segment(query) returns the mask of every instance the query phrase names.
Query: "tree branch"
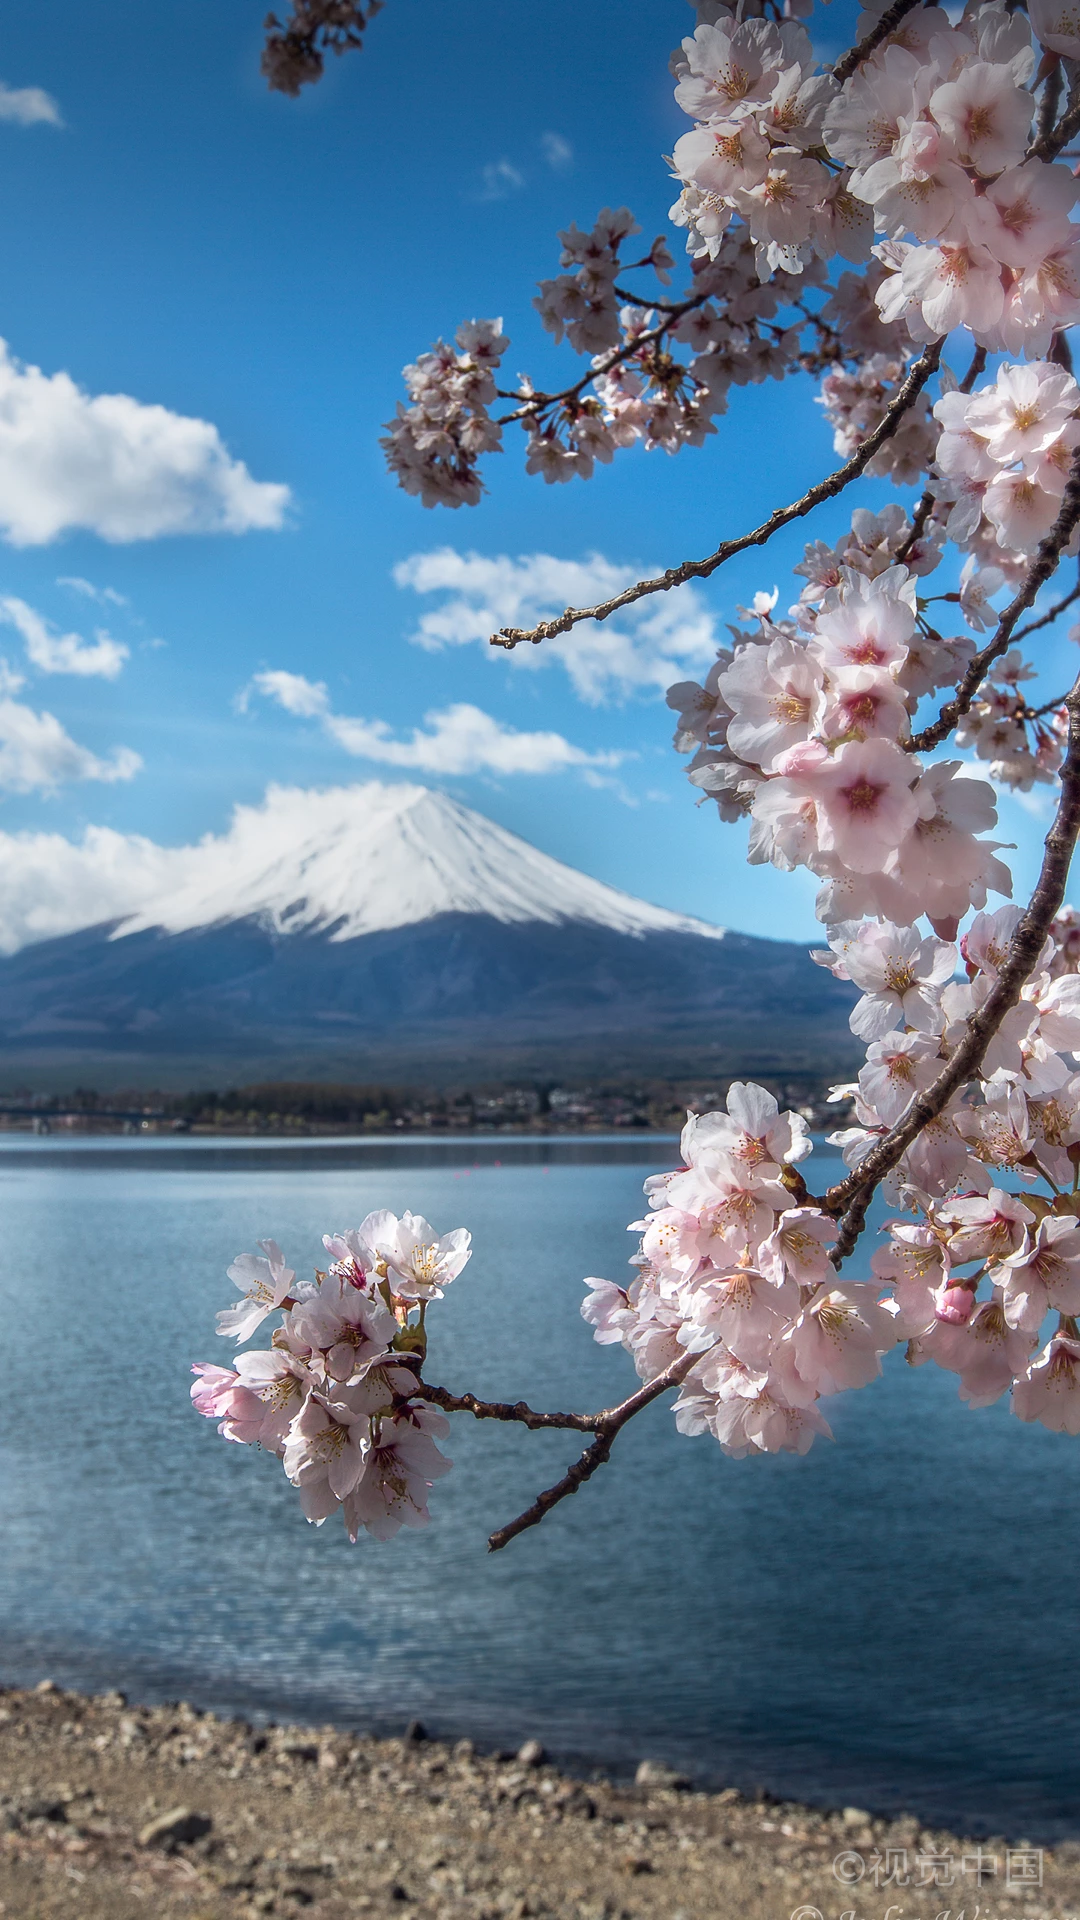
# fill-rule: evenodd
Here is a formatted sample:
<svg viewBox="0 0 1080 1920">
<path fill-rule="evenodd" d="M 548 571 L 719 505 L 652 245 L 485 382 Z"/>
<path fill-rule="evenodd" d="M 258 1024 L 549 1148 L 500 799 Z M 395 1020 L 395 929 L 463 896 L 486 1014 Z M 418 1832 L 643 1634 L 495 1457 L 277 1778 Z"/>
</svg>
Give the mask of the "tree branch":
<svg viewBox="0 0 1080 1920">
<path fill-rule="evenodd" d="M 571 386 L 555 394 L 536 392 L 525 397 L 525 404 L 507 415 L 498 416 L 496 424 L 505 425 L 541 412 L 548 407 L 574 399 L 591 383 L 628 359 L 635 357 L 643 347 L 659 342 L 678 318 L 700 307 L 713 297 L 712 292 L 701 292 L 680 303 L 663 305 L 664 319 L 653 328 L 639 333 L 620 348 L 612 349 L 600 364 L 593 363 L 585 374 Z M 522 393 L 497 390 L 500 398 L 522 398 Z M 653 302 L 648 304 L 658 307 L 661 303 Z"/>
<path fill-rule="evenodd" d="M 1080 455 L 1075 455 L 1057 521 L 1038 547 L 1036 558 L 1019 590 L 1001 616 L 993 638 L 973 656 L 959 684 L 956 695 L 943 706 L 936 720 L 912 736 L 904 745 L 908 752 L 924 752 L 940 744 L 968 711 L 989 667 L 1010 645 L 1017 620 L 1033 603 L 1040 589 L 1056 570 L 1061 554 L 1080 518 Z M 1024 630 L 1030 633 L 1041 621 Z"/>
<path fill-rule="evenodd" d="M 968 1019 L 966 1034 L 933 1084 L 914 1099 L 904 1116 L 870 1151 L 855 1171 L 825 1194 L 823 1206 L 840 1220 L 840 1232 L 832 1257 L 836 1267 L 852 1252 L 865 1223 L 866 1210 L 875 1190 L 922 1131 L 943 1113 L 950 1100 L 979 1069 L 988 1047 L 1036 965 L 1054 917 L 1062 905 L 1069 870 L 1080 829 L 1080 677 L 1064 700 L 1069 717 L 1068 748 L 1061 776 L 1061 793 L 1054 821 L 1047 836 L 1039 879 L 1029 904 L 1014 933 L 1003 964 L 983 1007 Z"/>
<path fill-rule="evenodd" d="M 1077 78 L 1070 89 L 1066 111 L 1053 129 L 1040 135 L 1028 150 L 1026 157 L 1051 161 L 1065 148 L 1080 129 L 1080 78 Z"/>
<path fill-rule="evenodd" d="M 754 546 L 764 545 L 780 528 L 812 511 L 816 506 L 842 492 L 852 480 L 858 478 L 880 447 L 889 439 L 937 367 L 944 342 L 939 340 L 928 345 L 913 366 L 877 427 L 842 467 L 807 491 L 797 502 L 775 511 L 763 524 L 750 533 L 725 542 L 706 560 L 685 562 L 657 577 L 641 581 L 609 599 L 587 608 L 570 608 L 554 620 L 541 622 L 530 631 L 507 627 L 491 637 L 491 644 L 510 650 L 524 641 L 534 645 L 568 631 L 586 619 L 600 620 L 648 595 L 668 591 L 695 578 L 707 578 L 731 557 Z"/>
<path fill-rule="evenodd" d="M 646 1406 L 672 1387 L 679 1385 L 702 1355 L 688 1352 L 660 1375 L 618 1406 L 595 1416 L 596 1439 L 554 1485 L 540 1494 L 530 1507 L 515 1519 L 491 1534 L 488 1543 L 489 1551 L 498 1551 L 522 1532 L 540 1523 L 552 1508 L 574 1492 L 608 1459 L 614 1441 L 624 1425 Z"/>
<path fill-rule="evenodd" d="M 1062 613 L 1080 597 L 1080 582 L 1069 593 L 1060 600 L 1044 615 L 1028 624 L 1013 635 L 1014 641 L 1018 642 L 1032 633 L 1052 624 Z"/>
<path fill-rule="evenodd" d="M 469 1392 L 459 1396 L 418 1378 L 413 1396 L 402 1396 L 403 1401 L 418 1395 L 447 1412 L 467 1412 L 477 1419 L 521 1424 L 531 1429 L 556 1428 L 596 1433 L 609 1415 L 605 1413 L 594 1415 L 555 1412 L 545 1413 L 535 1411 L 522 1401 L 515 1403 L 485 1402 Z"/>
<path fill-rule="evenodd" d="M 893 4 L 887 8 L 876 25 L 864 39 L 851 48 L 832 69 L 832 76 L 840 85 L 893 33 L 907 14 L 923 0 L 894 0 Z"/>
</svg>

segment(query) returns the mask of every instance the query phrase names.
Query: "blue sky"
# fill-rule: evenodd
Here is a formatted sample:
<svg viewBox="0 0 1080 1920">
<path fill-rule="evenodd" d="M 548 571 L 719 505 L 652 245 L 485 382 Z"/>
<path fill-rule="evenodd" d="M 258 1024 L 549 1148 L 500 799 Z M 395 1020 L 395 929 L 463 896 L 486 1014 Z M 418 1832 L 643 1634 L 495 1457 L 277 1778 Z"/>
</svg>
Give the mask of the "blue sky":
<svg viewBox="0 0 1080 1920">
<path fill-rule="evenodd" d="M 529 305 L 537 278 L 557 272 L 556 228 L 627 202 L 650 237 L 665 228 L 671 192 L 662 158 L 682 128 L 665 62 L 694 17 L 684 4 L 607 6 L 550 0 L 541 13 L 482 0 L 387 0 L 362 53 L 344 58 L 296 102 L 268 93 L 258 71 L 263 7 L 255 0 L 51 2 L 11 13 L 0 56 L 6 86 L 47 90 L 64 124 L 0 119 L 0 210 L 8 266 L 0 330 L 15 361 L 214 429 L 195 450 L 202 518 L 280 519 L 280 527 L 117 540 L 79 529 L 47 539 L 23 469 L 0 476 L 1 652 L 25 684 L 9 696 L 55 718 L 76 750 L 55 749 L 69 777 L 3 795 L 0 830 L 79 834 L 95 823 L 175 845 L 225 828 L 233 803 L 257 801 L 271 780 L 307 787 L 377 777 L 439 779 L 348 754 L 318 723 L 241 693 L 258 671 L 281 670 L 326 683 L 333 709 L 408 737 L 426 714 L 469 702 L 505 729 L 558 733 L 583 756 L 632 753 L 613 776 L 587 764 L 545 774 L 456 774 L 440 784 L 549 852 L 633 893 L 749 931 L 811 938 L 814 881 L 745 867 L 742 834 L 695 806 L 657 689 L 581 688 L 558 660 L 509 658 L 473 644 L 428 651 L 409 638 L 445 598 L 395 583 L 395 568 L 434 550 L 650 567 L 706 552 L 829 469 L 835 457 L 805 380 L 738 395 L 710 445 L 675 458 L 633 450 L 591 481 L 552 489 L 525 475 L 518 445 L 487 465 L 491 494 L 477 511 L 424 512 L 383 470 L 377 435 L 401 394 L 400 366 L 467 316 L 502 314 L 512 341 L 505 367 L 546 379 L 577 363 L 546 340 Z M 854 499 L 705 584 L 686 617 L 723 623 L 759 587 L 782 589 L 807 536 L 835 534 Z M 92 647 L 100 629 L 129 651 L 115 675 L 43 670 L 72 658 L 48 643 L 75 631 Z M 1018 841 L 1017 879 L 1032 873 L 1048 796 L 1003 804 L 1001 838 Z M 1065 639 L 1046 643 L 1052 693 L 1076 654 Z M 50 623 L 27 658 L 28 617 L 12 601 Z M 154 430 L 170 441 L 187 430 L 159 417 Z"/>
</svg>

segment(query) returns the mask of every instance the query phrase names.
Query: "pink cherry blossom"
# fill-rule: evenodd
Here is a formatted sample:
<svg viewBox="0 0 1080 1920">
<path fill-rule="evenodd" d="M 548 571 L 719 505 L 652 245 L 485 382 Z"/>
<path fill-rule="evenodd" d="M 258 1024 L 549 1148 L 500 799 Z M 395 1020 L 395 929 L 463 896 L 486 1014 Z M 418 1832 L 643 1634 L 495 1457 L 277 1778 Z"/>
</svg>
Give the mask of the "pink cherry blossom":
<svg viewBox="0 0 1080 1920">
<path fill-rule="evenodd" d="M 824 670 L 803 645 L 784 637 L 773 641 L 767 648 L 756 646 L 742 647 L 719 681 L 719 691 L 733 715 L 727 729 L 727 742 L 734 753 L 768 772 L 774 771 L 779 757 L 793 745 L 808 738 L 816 730 L 823 713 Z"/>
<path fill-rule="evenodd" d="M 389 1211 L 369 1214 L 358 1231 L 360 1241 L 371 1248 L 374 1270 L 388 1280 L 395 1294 L 410 1301 L 441 1299 L 444 1289 L 462 1271 L 471 1255 L 471 1235 L 463 1228 L 439 1236 L 424 1217 L 407 1212 L 399 1219 Z"/>
<path fill-rule="evenodd" d="M 196 1410 L 206 1418 L 219 1419 L 218 1432 L 227 1440 L 244 1444 L 252 1444 L 258 1442 L 265 1413 L 264 1405 L 243 1383 L 235 1371 L 197 1362 L 191 1369 L 197 1378 L 189 1393 Z"/>
<path fill-rule="evenodd" d="M 383 1420 L 365 1456 L 362 1475 L 343 1498 L 343 1516 L 350 1539 L 355 1542 L 362 1528 L 378 1540 L 388 1540 L 404 1526 L 415 1528 L 427 1525 L 431 1519 L 426 1497 L 435 1481 L 451 1470 L 452 1462 L 437 1449 L 430 1434 L 449 1432 L 448 1422 L 433 1409 L 424 1409 L 401 1418 Z"/>
<path fill-rule="evenodd" d="M 264 1258 L 245 1253 L 238 1255 L 228 1269 L 228 1275 L 243 1295 L 243 1301 L 235 1307 L 224 1310 L 217 1315 L 217 1332 L 224 1336 L 231 1336 L 240 1341 L 250 1338 L 269 1314 L 281 1307 L 289 1295 L 296 1278 L 295 1272 L 286 1266 L 281 1250 L 276 1241 L 268 1239 L 258 1243 L 263 1250 Z"/>
<path fill-rule="evenodd" d="M 1046 1216 L 1039 1223 L 1030 1245 L 1007 1256 L 995 1269 L 993 1277 L 1002 1290 L 1005 1316 L 1010 1326 L 1036 1335 L 1049 1311 L 1072 1315 L 1080 1311 L 1080 1228 L 1074 1216 Z"/>
<path fill-rule="evenodd" d="M 800 1161 L 812 1151 L 812 1144 L 804 1117 L 790 1110 L 781 1113 L 775 1096 L 757 1085 L 735 1081 L 728 1088 L 726 1112 L 690 1116 L 680 1142 L 685 1161 L 692 1166 L 702 1151 L 726 1153 L 742 1169 L 756 1172 L 773 1180 L 782 1165 Z"/>
<path fill-rule="evenodd" d="M 837 1222 L 816 1207 L 804 1206 L 789 1209 L 780 1215 L 773 1233 L 762 1244 L 757 1253 L 758 1266 L 764 1277 L 778 1286 L 787 1275 L 800 1285 L 818 1285 L 832 1273 L 828 1249 L 834 1245 L 838 1234 Z"/>
<path fill-rule="evenodd" d="M 1080 1339 L 1060 1332 L 1053 1336 L 1047 1346 L 1015 1382 L 1012 1394 L 1012 1410 L 1022 1420 L 1039 1422 L 1052 1431 L 1075 1435 L 1080 1434 Z"/>
<path fill-rule="evenodd" d="M 913 771 L 910 757 L 888 740 L 844 745 L 821 770 L 814 787 L 819 845 L 855 872 L 874 872 L 884 866 L 919 816 L 913 790 Z"/>
<path fill-rule="evenodd" d="M 848 1282 L 819 1292 L 801 1314 L 784 1337 L 776 1358 L 785 1395 L 793 1405 L 810 1404 L 818 1394 L 827 1395 L 867 1384 L 880 1373 L 880 1355 L 895 1346 L 897 1335 L 892 1319 L 877 1302 L 877 1290 L 870 1285 Z"/>
<path fill-rule="evenodd" d="M 958 1265 L 975 1260 L 999 1262 L 1025 1244 L 1027 1228 L 1034 1224 L 1035 1216 L 1018 1196 L 993 1187 L 988 1194 L 960 1197 L 937 1210 L 937 1219 L 949 1230 L 948 1245 L 950 1258 Z"/>
<path fill-rule="evenodd" d="M 1008 69 L 995 63 L 975 61 L 963 68 L 956 78 L 937 88 L 928 100 L 930 113 L 951 141 L 961 163 L 990 178 L 1020 163 L 1027 147 L 1031 121 L 1031 99 L 1022 86 L 1017 85 Z"/>
</svg>

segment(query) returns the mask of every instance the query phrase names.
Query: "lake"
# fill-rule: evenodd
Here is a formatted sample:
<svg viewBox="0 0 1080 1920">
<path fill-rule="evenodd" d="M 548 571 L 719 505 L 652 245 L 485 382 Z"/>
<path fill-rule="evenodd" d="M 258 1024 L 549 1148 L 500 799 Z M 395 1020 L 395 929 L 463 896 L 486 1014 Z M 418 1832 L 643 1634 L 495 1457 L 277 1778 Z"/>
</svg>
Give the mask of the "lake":
<svg viewBox="0 0 1080 1920">
<path fill-rule="evenodd" d="M 1080 1448 L 995 1408 L 974 1414 L 960 1405 L 953 1377 L 892 1358 L 877 1386 L 831 1403 L 836 1444 L 818 1441 L 808 1457 L 729 1461 L 710 1438 L 680 1438 L 665 1404 L 650 1408 L 620 1436 L 611 1463 L 540 1526 L 491 1557 L 485 1537 L 555 1479 L 578 1449 L 574 1437 L 453 1420 L 454 1472 L 434 1488 L 430 1529 L 350 1548 L 339 1524 L 308 1528 L 275 1460 L 223 1442 L 187 1401 L 192 1359 L 226 1362 L 212 1315 L 236 1296 L 223 1271 L 234 1254 L 272 1233 L 302 1276 L 321 1256 L 321 1233 L 355 1224 L 374 1206 L 422 1211 L 442 1230 L 465 1224 L 474 1234 L 473 1262 L 430 1316 L 429 1378 L 453 1389 L 559 1407 L 591 1408 L 623 1398 L 636 1382 L 623 1350 L 597 1347 L 577 1313 L 585 1274 L 623 1278 L 644 1176 L 678 1161 L 668 1139 L 306 1141 L 5 1139 L 0 1147 L 2 1340 L 5 1393 L 0 1484 L 0 1680 L 125 1689 L 144 1700 L 184 1697 L 223 1710 L 398 1731 L 415 1715 L 434 1733 L 510 1747 L 535 1734 L 562 1761 L 625 1770 L 646 1755 L 671 1760 L 702 1780 L 884 1811 L 910 1808 L 931 1822 L 1043 1841 L 1080 1832 L 1080 1761 L 1065 1663 L 1077 1624 Z M 836 1157 L 817 1151 L 813 1180 L 836 1177 Z"/>
</svg>

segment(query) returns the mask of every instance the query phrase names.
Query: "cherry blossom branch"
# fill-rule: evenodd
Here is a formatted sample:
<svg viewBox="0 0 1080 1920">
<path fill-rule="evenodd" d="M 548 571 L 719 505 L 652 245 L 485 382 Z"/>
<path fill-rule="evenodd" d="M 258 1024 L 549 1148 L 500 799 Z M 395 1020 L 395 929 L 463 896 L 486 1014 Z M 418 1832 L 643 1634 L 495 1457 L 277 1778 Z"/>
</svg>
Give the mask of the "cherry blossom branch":
<svg viewBox="0 0 1080 1920">
<path fill-rule="evenodd" d="M 840 1220 L 840 1232 L 831 1257 L 837 1267 L 852 1251 L 864 1227 L 867 1208 L 878 1185 L 892 1171 L 920 1133 L 943 1113 L 952 1098 L 980 1068 L 990 1043 L 1037 964 L 1054 917 L 1062 905 L 1071 862 L 1080 831 L 1080 677 L 1063 701 L 1069 717 L 1068 749 L 1061 773 L 1061 792 L 1055 818 L 1047 836 L 1039 880 L 1013 936 L 997 978 L 983 1007 L 968 1019 L 966 1033 L 931 1086 L 914 1098 L 906 1113 L 872 1149 L 849 1176 L 826 1193 L 822 1205 Z"/>
<path fill-rule="evenodd" d="M 1037 138 L 1028 150 L 1026 158 L 1035 158 L 1051 161 L 1065 148 L 1080 129 L 1080 79 L 1076 79 L 1070 90 L 1066 111 L 1053 129 Z"/>
<path fill-rule="evenodd" d="M 709 578 L 725 561 L 752 547 L 764 545 L 779 529 L 811 512 L 818 505 L 842 492 L 853 480 L 859 477 L 880 447 L 896 432 L 898 425 L 937 368 L 944 342 L 940 340 L 930 343 L 912 367 L 878 425 L 843 466 L 809 489 L 798 501 L 777 510 L 754 531 L 723 543 L 708 559 L 685 562 L 659 576 L 639 582 L 607 600 L 586 608 L 569 608 L 554 620 L 540 622 L 532 629 L 504 628 L 491 637 L 491 644 L 509 650 L 524 642 L 535 644 L 567 632 L 586 619 L 600 620 L 648 595 L 665 592 L 697 578 Z"/>
<path fill-rule="evenodd" d="M 364 0 L 363 7 L 352 0 L 293 0 L 291 16 L 283 25 L 272 12 L 266 18 L 267 39 L 260 66 L 270 88 L 296 97 L 304 85 L 319 81 L 324 71 L 327 50 L 339 55 L 362 44 L 362 32 L 381 8 L 382 0 Z"/>
<path fill-rule="evenodd" d="M 576 382 L 560 392 L 552 394 L 537 392 L 523 396 L 521 392 L 497 389 L 498 397 L 508 399 L 525 398 L 526 403 L 512 412 L 497 418 L 497 424 L 503 426 L 535 414 L 551 406 L 575 399 L 595 380 L 602 377 L 618 365 L 638 355 L 642 348 L 659 342 L 679 318 L 700 307 L 713 297 L 712 292 L 701 292 L 680 303 L 665 305 L 663 309 L 665 318 L 653 328 L 641 332 L 590 366 L 589 370 Z M 635 303 L 654 306 L 659 303 Z"/>
<path fill-rule="evenodd" d="M 666 1370 L 615 1407 L 588 1414 L 538 1412 L 522 1401 L 512 1403 L 483 1401 L 472 1393 L 456 1394 L 417 1378 L 416 1387 L 408 1394 L 397 1396 L 402 1406 L 419 1397 L 447 1412 L 467 1412 L 477 1419 L 521 1424 L 532 1430 L 554 1428 L 595 1434 L 595 1440 L 554 1486 L 541 1493 L 524 1514 L 489 1536 L 489 1549 L 496 1552 L 518 1534 L 541 1521 L 552 1507 L 577 1490 L 608 1457 L 617 1434 L 628 1421 L 670 1388 L 679 1385 L 700 1355 L 690 1353 L 683 1355 Z M 404 1364 L 416 1364 L 412 1356 L 403 1353 L 398 1359 Z"/>
<path fill-rule="evenodd" d="M 687 1352 L 654 1380 L 641 1388 L 617 1407 L 601 1413 L 588 1421 L 589 1428 L 596 1431 L 596 1439 L 557 1482 L 539 1495 L 532 1505 L 515 1519 L 492 1533 L 488 1541 L 489 1551 L 498 1551 L 519 1534 L 541 1522 L 552 1508 L 574 1492 L 608 1459 L 614 1441 L 627 1422 L 659 1396 L 681 1382 L 701 1355 Z"/>
<path fill-rule="evenodd" d="M 595 1433 L 608 1416 L 604 1413 L 593 1415 L 556 1412 L 548 1413 L 538 1412 L 522 1401 L 515 1403 L 487 1402 L 470 1393 L 457 1395 L 418 1378 L 414 1393 L 447 1412 L 467 1412 L 477 1419 L 521 1424 L 531 1429 L 556 1428 Z"/>
<path fill-rule="evenodd" d="M 833 78 L 842 85 L 885 39 L 891 35 L 906 15 L 923 0 L 894 0 L 868 35 L 850 49 L 832 69 Z"/>
<path fill-rule="evenodd" d="M 1057 569 L 1061 554 L 1080 518 L 1080 456 L 1079 452 L 1074 459 L 1059 514 L 1052 528 L 1039 545 L 1035 559 L 1016 595 L 1002 614 L 993 638 L 973 656 L 959 683 L 956 695 L 944 704 L 936 720 L 903 743 L 908 752 L 924 752 L 940 744 L 968 711 L 990 665 L 1009 648 L 1017 620 L 1034 602 L 1041 588 Z"/>
</svg>

